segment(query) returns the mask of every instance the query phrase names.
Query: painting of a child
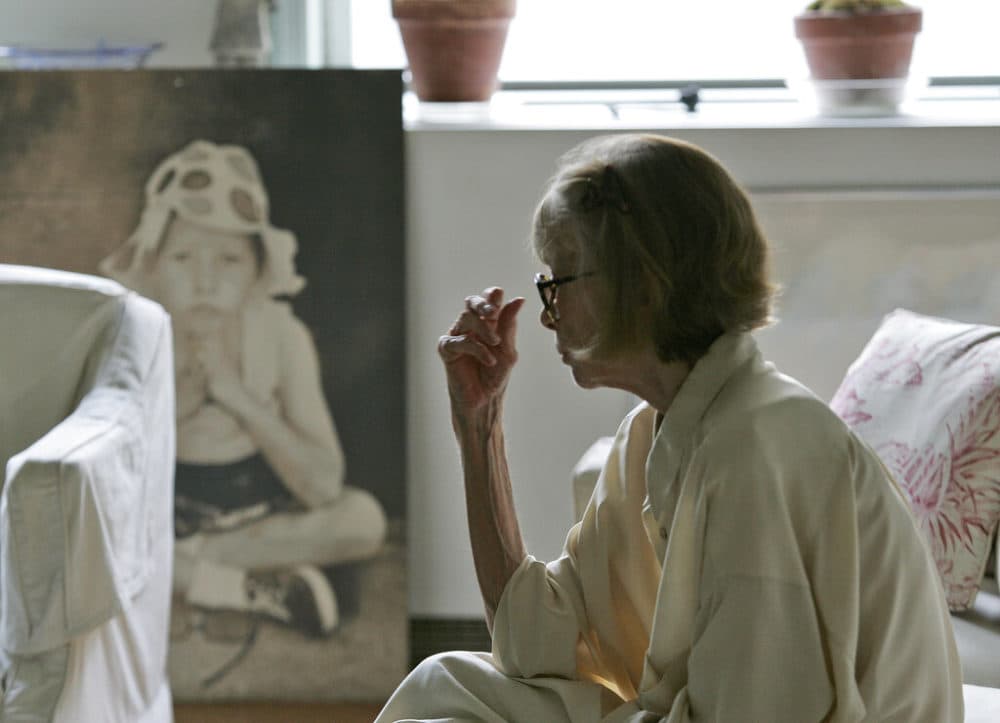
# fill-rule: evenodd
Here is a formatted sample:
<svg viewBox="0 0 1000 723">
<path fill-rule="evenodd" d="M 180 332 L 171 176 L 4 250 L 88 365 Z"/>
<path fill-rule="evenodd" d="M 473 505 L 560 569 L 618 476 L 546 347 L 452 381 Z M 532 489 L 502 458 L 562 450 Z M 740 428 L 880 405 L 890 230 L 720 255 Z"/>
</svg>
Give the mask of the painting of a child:
<svg viewBox="0 0 1000 723">
<path fill-rule="evenodd" d="M 197 139 L 161 161 L 147 181 L 140 221 L 131 236 L 99 265 L 103 273 L 161 303 L 172 316 L 175 354 L 177 453 L 175 492 L 175 593 L 196 607 L 247 611 L 280 621 L 310 636 L 327 636 L 337 628 L 341 614 L 350 613 L 356 591 L 349 589 L 351 577 L 337 574 L 338 567 L 376 555 L 386 533 L 386 516 L 373 494 L 345 483 L 345 459 L 336 428 L 322 391 L 318 356 L 309 332 L 286 300 L 299 292 L 306 281 L 294 271 L 295 234 L 270 225 L 268 194 L 254 157 L 243 147 Z"/>
<path fill-rule="evenodd" d="M 173 324 L 175 413 L 160 423 L 176 429 L 174 510 L 175 543 L 170 625 L 163 633 L 174 700 L 384 701 L 406 673 L 408 659 L 406 374 L 404 199 L 404 143 L 399 101 L 403 86 L 398 70 L 280 69 L 0 72 L 0 163 L 0 261 L 107 276 L 163 305 Z"/>
</svg>

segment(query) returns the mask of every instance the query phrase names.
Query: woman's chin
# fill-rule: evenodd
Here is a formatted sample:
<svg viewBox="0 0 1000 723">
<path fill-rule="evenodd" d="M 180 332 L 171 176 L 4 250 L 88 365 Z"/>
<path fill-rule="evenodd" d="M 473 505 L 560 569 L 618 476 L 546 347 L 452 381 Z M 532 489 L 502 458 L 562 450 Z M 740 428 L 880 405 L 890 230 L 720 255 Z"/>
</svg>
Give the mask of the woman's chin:
<svg viewBox="0 0 1000 723">
<path fill-rule="evenodd" d="M 569 367 L 575 383 L 579 388 L 586 389 L 591 389 L 605 386 L 601 381 L 600 369 L 591 359 L 582 359 L 571 353 L 566 351 L 560 351 L 560 354 L 562 363 Z"/>
<path fill-rule="evenodd" d="M 576 366 L 571 366 L 571 371 L 575 384 L 582 389 L 593 389 L 601 386 L 599 382 L 594 378 L 587 371 Z"/>
</svg>

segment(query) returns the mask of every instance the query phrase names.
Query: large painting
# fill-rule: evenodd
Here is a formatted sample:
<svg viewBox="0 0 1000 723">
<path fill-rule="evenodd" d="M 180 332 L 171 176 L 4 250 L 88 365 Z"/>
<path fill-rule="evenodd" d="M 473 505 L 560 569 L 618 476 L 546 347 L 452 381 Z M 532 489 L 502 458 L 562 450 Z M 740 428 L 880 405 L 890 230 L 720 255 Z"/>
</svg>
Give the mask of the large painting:
<svg viewBox="0 0 1000 723">
<path fill-rule="evenodd" d="M 176 419 L 177 447 L 175 494 L 175 555 L 170 663 L 171 684 L 177 699 L 384 699 L 402 678 L 407 660 L 407 600 L 405 580 L 404 308 L 403 187 L 399 72 L 384 71 L 23 71 L 0 74 L 0 164 L 0 262 L 47 266 L 110 277 L 162 304 L 171 314 L 174 332 Z"/>
</svg>

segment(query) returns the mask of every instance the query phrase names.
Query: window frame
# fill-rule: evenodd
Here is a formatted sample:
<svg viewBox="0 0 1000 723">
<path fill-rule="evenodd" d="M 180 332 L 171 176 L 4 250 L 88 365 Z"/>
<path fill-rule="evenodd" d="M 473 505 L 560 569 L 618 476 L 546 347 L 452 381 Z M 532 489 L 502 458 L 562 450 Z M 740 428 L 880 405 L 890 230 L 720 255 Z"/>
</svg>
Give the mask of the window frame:
<svg viewBox="0 0 1000 723">
<path fill-rule="evenodd" d="M 713 89 L 788 88 L 784 78 L 764 77 L 698 78 L 659 80 L 631 79 L 627 78 L 612 80 L 589 79 L 504 80 L 501 76 L 500 85 L 501 90 L 527 91 L 532 90 L 552 91 L 561 90 L 631 90 L 680 89 L 693 84 L 701 88 Z M 326 58 L 335 66 L 352 67 L 352 5 L 359 0 L 303 0 L 308 3 L 316 3 L 324 19 L 320 21 L 326 28 L 327 48 Z M 1000 74 L 985 74 L 957 75 L 932 74 L 927 77 L 928 85 L 934 87 L 974 86 L 1000 86 Z"/>
</svg>

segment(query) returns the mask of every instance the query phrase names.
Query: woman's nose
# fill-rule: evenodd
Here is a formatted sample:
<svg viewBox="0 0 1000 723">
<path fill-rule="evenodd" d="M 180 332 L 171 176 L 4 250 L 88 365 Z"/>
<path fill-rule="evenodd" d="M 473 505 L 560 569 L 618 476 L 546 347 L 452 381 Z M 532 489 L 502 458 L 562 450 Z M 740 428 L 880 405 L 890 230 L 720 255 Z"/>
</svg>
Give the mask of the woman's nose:
<svg viewBox="0 0 1000 723">
<path fill-rule="evenodd" d="M 540 314 L 540 318 L 539 319 L 542 326 L 550 330 L 555 330 L 555 323 L 549 310 L 543 308 Z"/>
</svg>

